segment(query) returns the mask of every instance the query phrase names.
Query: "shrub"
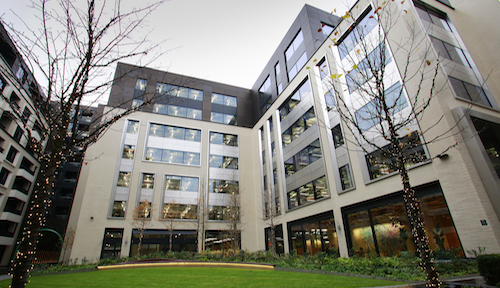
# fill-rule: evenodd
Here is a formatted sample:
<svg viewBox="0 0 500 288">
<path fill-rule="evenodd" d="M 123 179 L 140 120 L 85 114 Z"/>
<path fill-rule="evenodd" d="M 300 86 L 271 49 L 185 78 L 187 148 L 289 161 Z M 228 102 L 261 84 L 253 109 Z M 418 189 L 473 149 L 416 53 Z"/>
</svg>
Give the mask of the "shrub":
<svg viewBox="0 0 500 288">
<path fill-rule="evenodd" d="M 498 272 L 500 265 L 500 254 L 491 254 L 489 255 L 481 255 L 477 257 L 478 269 L 480 273 L 485 279 L 488 285 L 497 285 L 500 281 L 500 275 Z"/>
</svg>

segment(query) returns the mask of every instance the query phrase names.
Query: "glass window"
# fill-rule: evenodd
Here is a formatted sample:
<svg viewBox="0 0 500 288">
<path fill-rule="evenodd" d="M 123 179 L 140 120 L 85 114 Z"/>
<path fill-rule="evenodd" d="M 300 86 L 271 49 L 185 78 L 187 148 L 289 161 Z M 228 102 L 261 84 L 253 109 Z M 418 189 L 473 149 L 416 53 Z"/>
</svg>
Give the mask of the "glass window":
<svg viewBox="0 0 500 288">
<path fill-rule="evenodd" d="M 463 81 L 450 76 L 448 76 L 451 85 L 454 91 L 456 96 L 461 99 L 488 106 L 488 107 L 492 107 L 491 103 L 485 93 L 482 87 L 477 86 Z"/>
<path fill-rule="evenodd" d="M 132 120 L 128 120 L 127 129 L 127 133 L 136 134 L 139 132 L 139 121 Z"/>
<path fill-rule="evenodd" d="M 224 114 L 224 121 L 223 123 L 232 125 L 236 125 L 236 116 L 234 115 L 228 114 Z"/>
<path fill-rule="evenodd" d="M 297 89 L 282 105 L 279 109 L 280 113 L 280 117 L 282 121 L 287 115 L 291 113 L 298 103 L 311 92 L 311 90 L 308 79 L 306 79 Z"/>
<path fill-rule="evenodd" d="M 225 134 L 224 135 L 224 145 L 227 146 L 238 146 L 238 137 L 237 135 Z"/>
<path fill-rule="evenodd" d="M 202 101 L 203 99 L 203 91 L 199 90 L 191 89 L 189 89 L 189 99 L 197 100 L 198 101 Z"/>
<path fill-rule="evenodd" d="M 220 133 L 212 132 L 210 134 L 210 143 L 212 144 L 223 145 L 224 141 L 224 134 Z"/>
<path fill-rule="evenodd" d="M 200 120 L 202 119 L 202 110 L 191 108 L 187 108 L 186 114 L 186 118 Z"/>
<path fill-rule="evenodd" d="M 224 105 L 224 95 L 219 94 L 215 93 L 212 93 L 211 103 L 216 104 Z"/>
<path fill-rule="evenodd" d="M 129 187 L 130 183 L 131 172 L 119 172 L 118 180 L 117 182 L 117 186 L 124 187 Z"/>
<path fill-rule="evenodd" d="M 125 201 L 114 201 L 112 213 L 112 217 L 125 217 L 125 213 L 127 202 Z"/>
<path fill-rule="evenodd" d="M 211 122 L 224 123 L 224 114 L 215 112 L 211 112 Z"/>
<path fill-rule="evenodd" d="M 184 140 L 185 136 L 185 129 L 183 128 L 172 126 L 165 126 L 165 137 L 168 138 L 183 140 Z"/>
<path fill-rule="evenodd" d="M 183 152 L 174 150 L 164 149 L 162 155 L 162 162 L 177 164 L 182 164 L 183 162 Z"/>
<path fill-rule="evenodd" d="M 164 104 L 154 104 L 153 111 L 155 113 L 161 114 L 165 114 L 165 116 L 168 112 L 168 105 Z"/>
<path fill-rule="evenodd" d="M 200 165 L 200 155 L 199 153 L 185 152 L 184 153 L 184 160 L 183 164 L 196 166 Z"/>
<path fill-rule="evenodd" d="M 154 185 L 154 174 L 143 173 L 142 188 L 149 189 L 153 189 Z"/>
<path fill-rule="evenodd" d="M 370 33 L 373 28 L 377 26 L 378 22 L 376 17 L 371 7 L 370 6 L 370 11 L 363 13 L 356 21 L 351 27 L 351 28 L 347 30 L 349 34 L 344 37 L 340 44 L 338 44 L 339 52 L 341 59 L 345 58 L 358 42 Z"/>
<path fill-rule="evenodd" d="M 495 170 L 497 175 L 500 177 L 500 125 L 492 122 L 486 121 L 482 119 L 471 117 L 472 122 L 475 127 L 479 137 L 480 138 L 485 150 L 492 165 Z"/>
<path fill-rule="evenodd" d="M 181 176 L 177 176 L 167 175 L 166 177 L 165 186 L 165 190 L 181 190 L 181 184 L 182 178 Z"/>
<path fill-rule="evenodd" d="M 377 111 L 382 111 L 381 105 L 382 105 L 377 97 L 364 106 L 357 110 L 355 113 L 356 120 L 361 131 L 365 131 L 376 125 L 380 123 L 382 117 L 386 116 L 380 116 Z M 390 113 L 391 111 L 391 116 L 400 111 L 408 106 L 405 94 L 400 82 L 398 82 L 386 90 L 385 93 L 386 104 L 389 108 Z"/>
<path fill-rule="evenodd" d="M 323 176 L 298 188 L 287 193 L 289 206 L 289 209 L 300 206 L 305 204 L 314 202 L 315 201 L 329 196 L 327 187 L 326 182 L 326 178 L 327 177 Z M 297 194 L 299 195 L 297 198 Z"/>
<path fill-rule="evenodd" d="M 322 27 L 321 29 L 323 33 L 326 37 L 328 37 L 334 29 L 332 26 L 325 23 L 322 23 Z"/>
<path fill-rule="evenodd" d="M 238 169 L 238 158 L 234 157 L 230 157 L 224 156 L 222 167 L 222 168 L 227 169 Z"/>
<path fill-rule="evenodd" d="M 161 137 L 165 137 L 164 131 L 165 133 L 165 127 L 164 125 L 154 124 L 150 124 L 150 128 L 149 135 L 152 136 Z"/>
<path fill-rule="evenodd" d="M 233 107 L 237 107 L 237 99 L 236 97 L 228 96 L 224 96 L 225 106 Z"/>
<path fill-rule="evenodd" d="M 182 98 L 188 98 L 189 96 L 189 91 L 188 89 L 183 87 L 179 87 L 178 89 L 178 93 L 177 97 Z"/>
<path fill-rule="evenodd" d="M 197 192 L 198 190 L 198 178 L 192 177 L 182 177 L 182 191 Z"/>
<path fill-rule="evenodd" d="M 217 155 L 210 155 L 210 167 L 215 168 L 223 168 L 222 165 L 224 158 L 223 156 Z"/>
<path fill-rule="evenodd" d="M 185 140 L 189 141 L 200 142 L 201 140 L 201 130 L 193 129 L 187 129 L 186 127 L 185 132 Z"/>
<path fill-rule="evenodd" d="M 11 172 L 3 167 L 2 167 L 0 171 L 0 184 L 5 185 L 6 181 L 8 177 Z"/>
<path fill-rule="evenodd" d="M 335 148 L 336 148 L 343 145 L 344 144 L 344 140 L 341 127 L 339 122 L 333 129 L 332 127 L 332 135 L 334 142 L 334 144 Z"/>
<path fill-rule="evenodd" d="M 172 105 L 169 105 L 168 108 L 168 115 L 182 117 L 186 118 L 187 116 L 187 108 L 185 107 L 176 106 Z"/>
<path fill-rule="evenodd" d="M 347 164 L 339 168 L 339 172 L 340 176 L 342 190 L 346 190 L 349 189 L 353 187 L 353 184 L 351 179 L 351 175 L 349 167 L 349 164 Z"/>
<path fill-rule="evenodd" d="M 16 150 L 12 145 L 9 149 L 9 150 L 5 158 L 7 160 L 12 163 L 13 163 L 18 152 L 17 148 Z"/>
<path fill-rule="evenodd" d="M 145 160 L 150 161 L 162 161 L 162 154 L 163 150 L 158 148 L 149 148 L 149 147 L 146 149 L 146 153 Z"/>
<path fill-rule="evenodd" d="M 134 157 L 135 150 L 135 146 L 133 145 L 124 145 L 122 157 L 124 159 L 133 159 Z"/>
<path fill-rule="evenodd" d="M 388 144 L 381 149 L 373 152 L 365 156 L 368 166 L 370 177 L 370 179 L 375 179 L 389 174 L 397 170 L 396 162 L 396 158 L 390 154 L 392 144 Z M 404 144 L 403 149 L 404 156 L 408 160 L 405 163 L 405 167 L 409 167 L 413 165 L 421 162 L 427 159 L 424 149 L 417 132 L 414 131 L 405 136 L 400 139 L 400 143 Z"/>
<path fill-rule="evenodd" d="M 317 121 L 315 115 L 314 110 L 315 109 L 311 108 L 301 117 L 288 129 L 284 131 L 282 136 L 283 142 L 283 146 L 285 147 L 292 141 L 296 139 L 307 129 L 314 125 Z"/>
<path fill-rule="evenodd" d="M 415 4 L 415 7 L 417 11 L 417 13 L 421 19 L 431 23 L 439 27 L 449 31 L 453 31 L 452 30 L 448 23 L 446 19 L 446 14 L 442 12 L 432 8 L 426 5 Z"/>
</svg>

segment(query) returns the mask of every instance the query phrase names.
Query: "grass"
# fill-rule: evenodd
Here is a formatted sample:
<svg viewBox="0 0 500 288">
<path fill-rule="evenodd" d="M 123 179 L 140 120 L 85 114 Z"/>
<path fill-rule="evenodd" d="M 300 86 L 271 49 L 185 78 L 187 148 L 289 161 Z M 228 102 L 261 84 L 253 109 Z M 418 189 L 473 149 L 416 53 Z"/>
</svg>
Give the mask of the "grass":
<svg viewBox="0 0 500 288">
<path fill-rule="evenodd" d="M 146 287 L 150 288 L 159 287 L 254 287 L 262 288 L 267 287 L 362 287 L 396 285 L 404 283 L 391 281 L 372 279 L 321 274 L 247 269 L 227 268 L 206 268 L 156 267 L 154 268 L 142 268 L 107 270 L 51 275 L 35 276 L 30 278 L 30 282 L 27 286 L 28 288 L 45 287 L 75 288 L 84 287 Z M 0 288 L 7 288 L 11 280 L 0 281 Z"/>
</svg>

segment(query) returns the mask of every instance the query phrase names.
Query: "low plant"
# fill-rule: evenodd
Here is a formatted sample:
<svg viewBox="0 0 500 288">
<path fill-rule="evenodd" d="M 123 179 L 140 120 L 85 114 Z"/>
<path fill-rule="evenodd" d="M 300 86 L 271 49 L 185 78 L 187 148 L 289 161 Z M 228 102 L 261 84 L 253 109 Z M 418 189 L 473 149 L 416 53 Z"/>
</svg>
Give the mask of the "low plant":
<svg viewBox="0 0 500 288">
<path fill-rule="evenodd" d="M 500 254 L 490 254 L 488 255 L 479 255 L 477 258 L 477 264 L 479 272 L 483 276 L 486 281 L 488 285 L 497 285 L 500 281 L 499 266 L 500 268 Z"/>
</svg>

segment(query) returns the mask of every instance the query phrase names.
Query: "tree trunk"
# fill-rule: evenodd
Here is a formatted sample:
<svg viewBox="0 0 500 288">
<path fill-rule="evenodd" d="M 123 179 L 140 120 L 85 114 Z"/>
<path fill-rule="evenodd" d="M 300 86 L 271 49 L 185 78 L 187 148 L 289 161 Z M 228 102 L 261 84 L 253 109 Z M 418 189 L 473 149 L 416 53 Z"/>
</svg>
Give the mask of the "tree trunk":
<svg viewBox="0 0 500 288">
<path fill-rule="evenodd" d="M 46 210 L 46 206 L 49 205 L 50 197 L 52 190 L 52 184 L 55 172 L 61 157 L 55 155 L 50 158 L 42 157 L 41 162 L 41 168 L 38 174 L 30 201 L 23 223 L 23 230 L 20 236 L 20 242 L 13 261 L 11 270 L 12 276 L 12 282 L 11 287 L 16 288 L 21 288 L 26 286 L 33 261 L 35 257 L 37 244 L 40 230 L 43 226 L 44 216 Z"/>
</svg>

